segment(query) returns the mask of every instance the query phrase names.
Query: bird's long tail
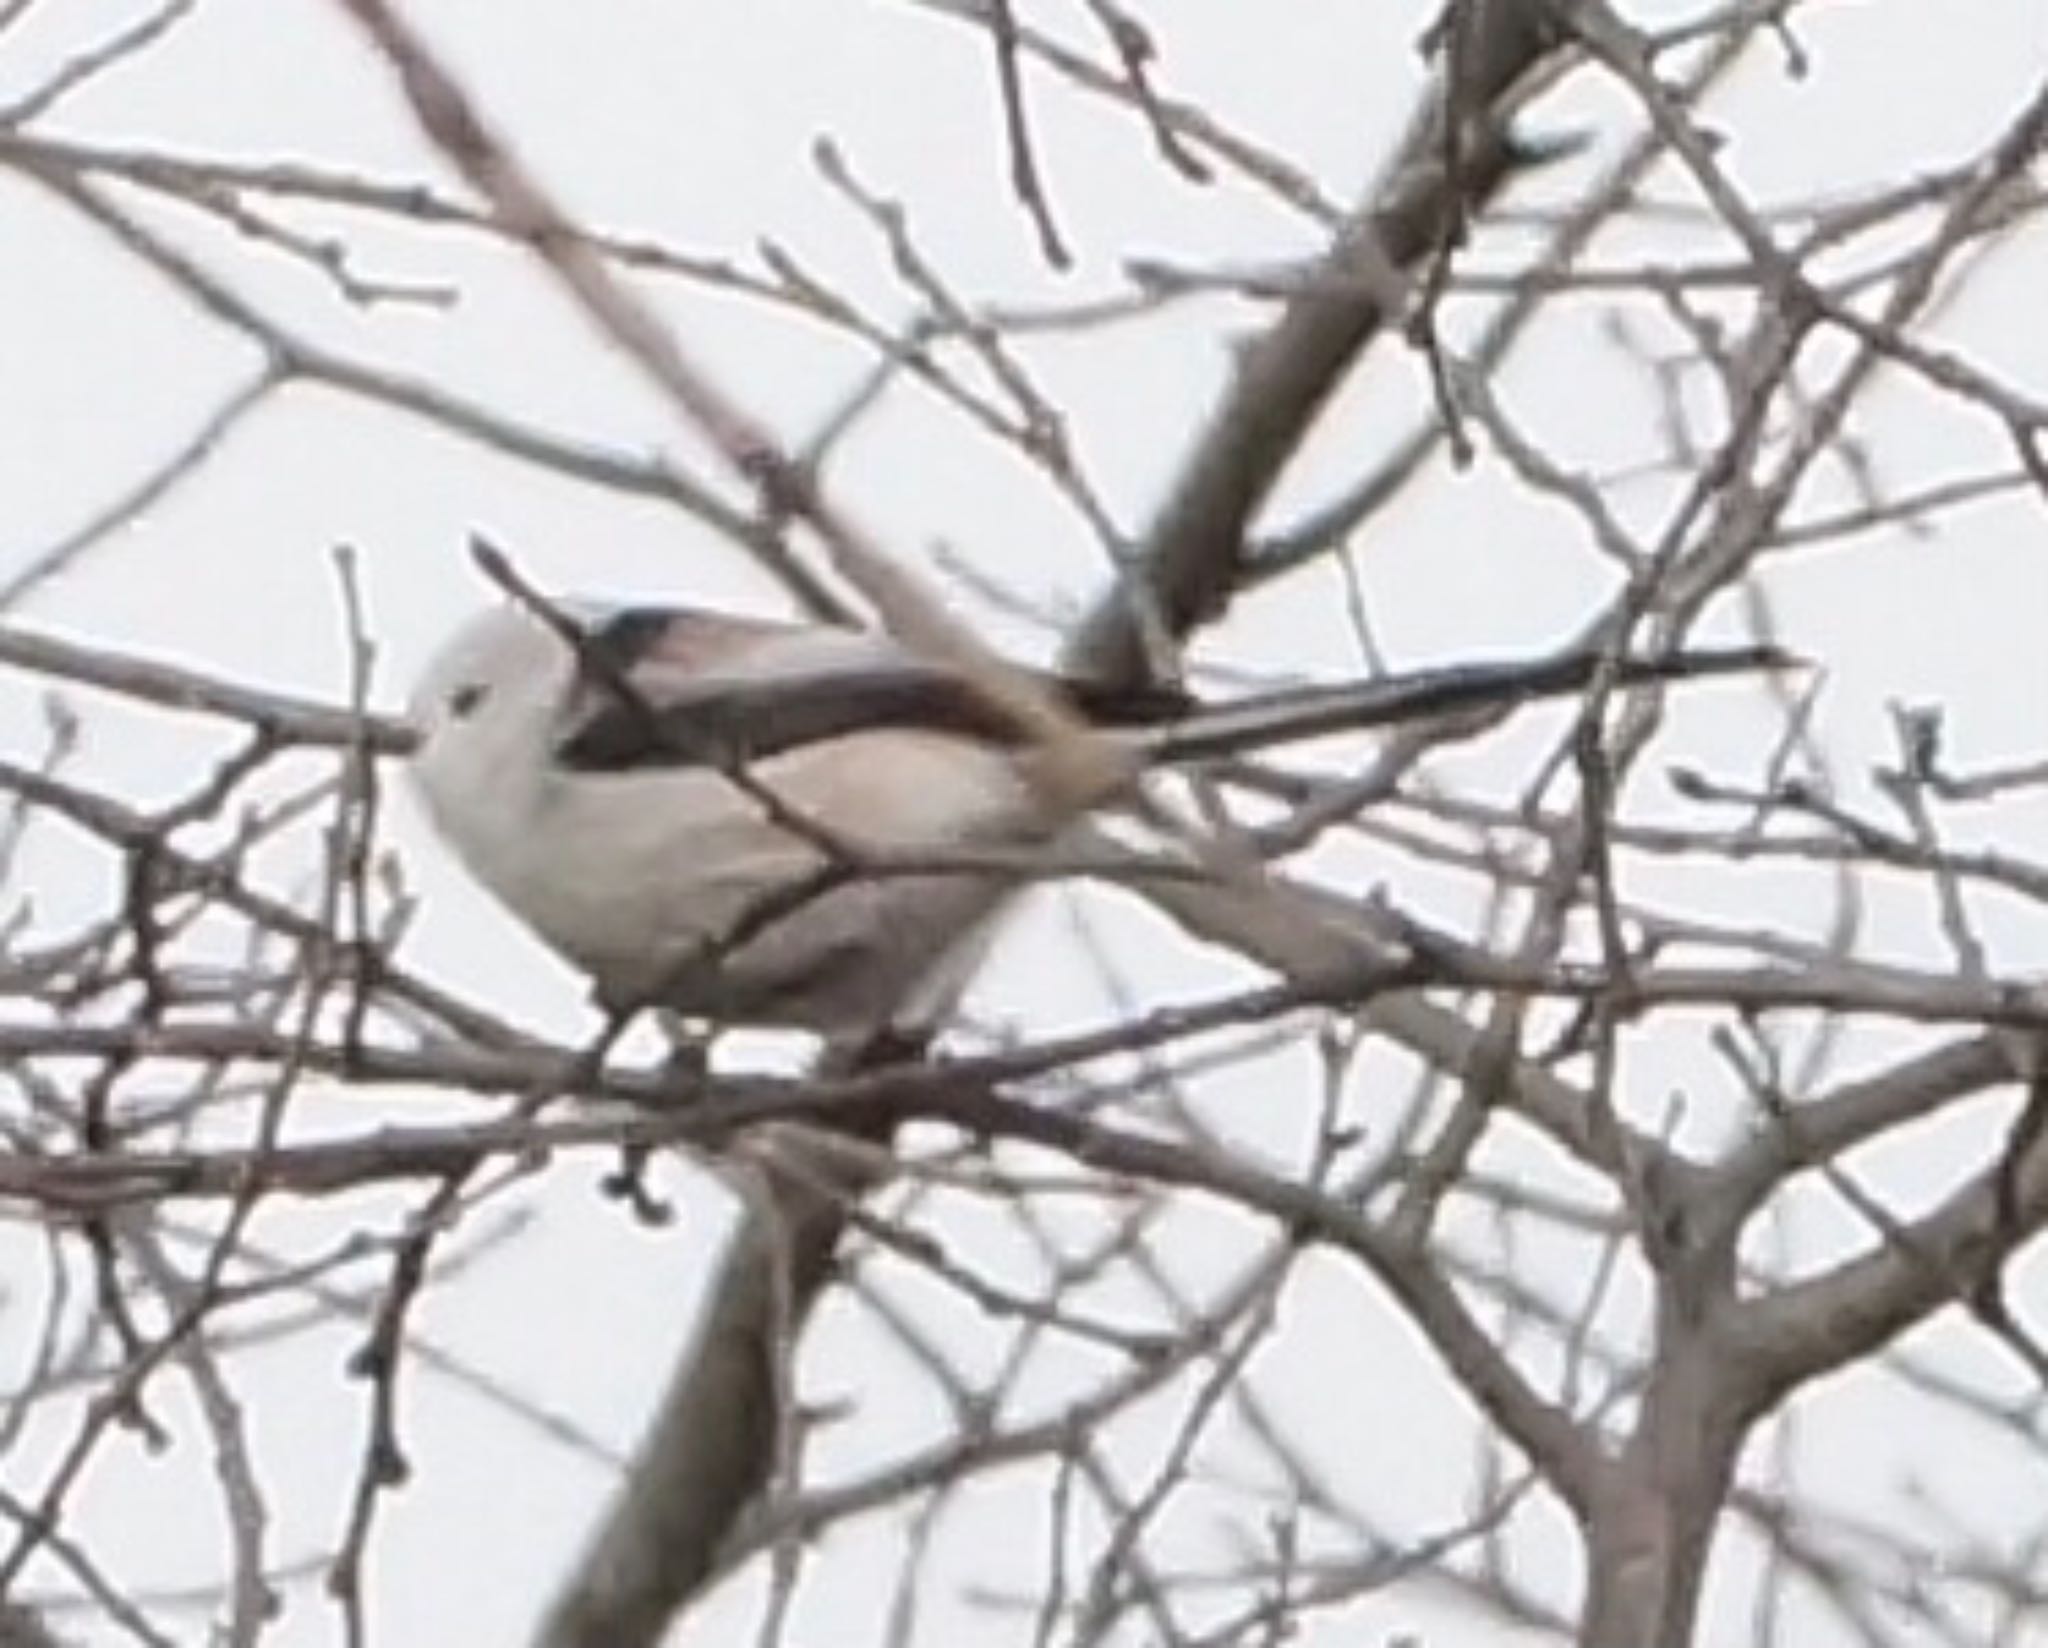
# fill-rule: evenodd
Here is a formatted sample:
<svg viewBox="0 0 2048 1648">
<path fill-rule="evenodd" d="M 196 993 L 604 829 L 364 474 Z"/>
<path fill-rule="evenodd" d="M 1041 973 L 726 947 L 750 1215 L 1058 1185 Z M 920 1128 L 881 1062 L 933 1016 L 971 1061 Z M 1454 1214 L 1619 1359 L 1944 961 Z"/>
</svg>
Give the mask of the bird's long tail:
<svg viewBox="0 0 2048 1648">
<path fill-rule="evenodd" d="M 1489 710 L 1509 710 L 1525 702 L 1583 691 L 1596 680 L 1608 659 L 1597 650 L 1581 649 L 1536 659 L 1438 667 L 1344 685 L 1293 690 L 1201 710 L 1171 723 L 1131 729 L 1126 735 L 1154 763 L 1182 763 L 1218 759 L 1277 744 Z M 1622 658 L 1614 663 L 1612 682 L 1623 687 L 1708 676 L 1775 671 L 1799 666 L 1800 659 L 1771 645 L 1689 649 L 1649 658 Z"/>
</svg>

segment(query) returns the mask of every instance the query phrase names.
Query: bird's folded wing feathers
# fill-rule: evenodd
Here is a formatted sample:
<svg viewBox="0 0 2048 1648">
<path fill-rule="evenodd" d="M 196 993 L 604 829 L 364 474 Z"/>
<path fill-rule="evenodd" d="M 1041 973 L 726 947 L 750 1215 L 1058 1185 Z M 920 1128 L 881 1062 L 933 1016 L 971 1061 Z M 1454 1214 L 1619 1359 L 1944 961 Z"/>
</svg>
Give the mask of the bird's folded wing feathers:
<svg viewBox="0 0 2048 1648">
<path fill-rule="evenodd" d="M 665 609 L 634 608 L 598 620 L 587 631 L 586 680 L 569 707 L 556 741 L 556 760 L 573 771 L 600 772 L 655 766 L 718 766 L 763 759 L 824 740 L 881 728 L 946 733 L 1008 744 L 1020 735 L 1012 718 L 980 690 L 943 665 L 924 661 L 881 632 L 777 624 Z M 1090 719 L 1109 724 L 1140 724 L 1185 714 L 1192 703 L 1180 690 L 1161 686 L 1119 691 L 1046 673 L 1041 683 Z"/>
</svg>

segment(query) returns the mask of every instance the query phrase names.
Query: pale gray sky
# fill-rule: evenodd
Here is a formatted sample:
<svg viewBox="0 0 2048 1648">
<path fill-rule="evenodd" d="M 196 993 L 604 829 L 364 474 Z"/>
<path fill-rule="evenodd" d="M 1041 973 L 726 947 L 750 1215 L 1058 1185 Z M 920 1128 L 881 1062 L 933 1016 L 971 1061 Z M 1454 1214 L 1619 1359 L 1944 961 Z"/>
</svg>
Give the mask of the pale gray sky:
<svg viewBox="0 0 2048 1648">
<path fill-rule="evenodd" d="M 810 145 L 829 133 L 863 183 L 904 203 L 919 244 L 964 293 L 1022 303 L 1115 292 L 1126 256 L 1242 265 L 1312 249 L 1315 226 L 1238 182 L 1194 188 L 1162 167 L 1140 122 L 1033 75 L 1039 153 L 1078 270 L 1048 275 L 1009 191 L 986 42 L 911 5 L 810 0 L 434 0 L 408 6 L 538 170 L 589 223 L 743 261 L 767 238 L 887 318 L 908 308 L 870 229 L 819 180 Z M 345 665 L 331 546 L 355 545 L 380 645 L 378 697 L 391 703 L 438 634 L 487 593 L 461 550 L 471 528 L 487 529 L 546 587 L 669 591 L 772 611 L 767 580 L 677 512 L 543 473 L 331 391 L 293 388 L 238 427 L 204 468 L 8 615 L 257 682 L 338 695 Z M 185 439 L 258 363 L 73 216 L 0 168 L 0 579 L 71 530 Z M 1937 536 L 1858 540 L 1775 569 L 1768 587 L 1786 638 L 1827 670 L 1819 727 L 1853 796 L 1892 745 L 1886 703 L 1941 701 L 1959 767 L 2038 753 L 2048 575 L 2038 499 L 2006 498 L 1947 515 Z M 155 203 L 150 219 L 292 327 L 594 448 L 672 452 L 703 474 L 705 454 L 530 269 L 481 240 L 293 210 L 308 232 L 344 232 L 358 274 L 459 288 L 458 304 L 351 312 L 307 269 Z M 1897 182 L 1967 152 L 2034 90 L 2048 60 L 2048 11 L 2020 0 L 1950 0 L 1942 6 L 1818 4 L 1800 30 L 1809 76 L 1762 51 L 1711 110 L 1734 174 L 1760 203 Z M 431 1339 L 624 1448 L 685 1326 L 721 1204 L 679 1169 L 680 1225 L 649 1235 L 592 1194 L 600 1163 L 575 1161 L 512 1199 L 540 1227 L 426 1300 L 418 1324 Z M 315 0 L 205 0 L 163 43 L 66 102 L 42 128 L 94 144 L 261 162 L 300 160 L 395 180 L 440 175 L 340 7 Z M 372 1556 L 376 1641 L 518 1641 L 608 1484 L 603 1470 L 423 1367 L 405 1391 L 414 1482 L 388 1504 Z M 1391 139 L 1418 86 L 1422 4 L 1176 0 L 1157 15 L 1161 85 L 1256 135 L 1344 201 Z M 1399 663 L 1539 647 L 1570 634 L 1611 579 L 1570 511 L 1537 501 L 1485 450 L 1469 473 L 1438 472 L 1377 526 L 1356 559 L 1379 637 Z M 1312 1259 L 1286 1300 L 1290 1350 L 1258 1359 L 1281 1417 L 1316 1428 L 1318 1458 L 1362 1502 L 1416 1531 L 1456 1522 L 1472 1487 L 1462 1410 L 1419 1340 L 1345 1265 Z M 831 471 L 839 496 L 896 551 L 919 558 L 940 542 L 1029 599 L 1075 609 L 1103 587 L 1101 553 L 1054 492 L 921 394 L 900 390 Z M 1030 350 L 1091 482 L 1124 527 L 1140 525 L 1256 311 L 1215 304 Z M 1859 1374 L 1803 1401 L 1798 1450 L 1833 1501 L 1899 1515 L 1901 1478 L 1923 1480 L 1993 1537 L 2037 1526 L 2041 1468 L 1966 1428 L 1937 1438 L 1895 1424 L 1896 1389 Z M 276 1495 L 275 1554 L 324 1550 L 340 1527 L 363 1421 L 331 1331 L 236 1363 Z M 1605 474 L 1655 455 L 1654 403 L 1603 330 L 1606 305 L 1579 302 L 1536 330 L 1496 387 L 1509 414 L 1562 463 Z M 102 1454 L 69 1522 L 140 1593 L 215 1574 L 223 1539 L 203 1448 L 157 1459 L 125 1440 Z M 644 285 L 701 360 L 798 441 L 859 381 L 865 362 L 841 340 L 756 304 L 652 279 Z M 426 899 L 408 955 L 480 999 L 558 1029 L 580 1022 L 580 989 L 449 868 L 401 798 L 390 821 Z M 1030 1620 L 973 1609 L 965 1581 L 1030 1591 L 1043 1556 L 1044 1476 L 977 1483 L 941 1538 L 924 1641 L 1029 1641 Z M 933 1393 L 846 1310 L 827 1307 L 806 1349 L 806 1378 L 860 1406 L 818 1449 L 827 1476 L 915 1446 L 951 1422 Z M 2012 383 L 2048 398 L 2048 241 L 2037 226 L 1958 296 L 1934 335 Z M 1913 383 L 1879 389 L 1859 425 L 1887 482 L 1925 484 L 2010 463 L 2000 429 Z M 1246 601 L 1203 656 L 1330 673 L 1355 658 L 1338 577 L 1323 571 Z M 1378 353 L 1284 490 L 1276 520 L 1315 500 L 1429 408 L 1417 361 Z M 1099 1018 L 1106 997 L 1072 955 L 1062 904 L 1049 898 L 1018 926 L 976 999 L 986 1012 L 1038 1024 Z M 878 1634 L 901 1527 L 883 1519 L 834 1533 L 798 1599 L 793 1642 Z M 0 106 L 140 6 L 45 0 L 0 36 Z M 156 720 L 116 711 L 95 722 L 81 770 L 146 797 L 178 787 L 195 749 Z M 1305 1643 L 1372 1642 L 1408 1629 L 1436 1648 L 1510 1643 L 1443 1595 L 1407 1592 L 1307 1630 Z M 1159 998 L 1196 994 L 1227 975 L 1151 919 L 1124 912 L 1109 936 Z M 1719 688 L 1678 708 L 1678 749 L 1738 772 L 1766 717 Z M 1796 921 L 1813 896 L 1754 877 L 1673 867 L 1670 891 L 1722 916 Z M 75 842 L 33 844 L 39 914 L 60 923 L 98 905 Z M 1191 1285 L 1224 1274 L 1243 1232 L 1232 1217 L 1191 1209 L 1173 1251 Z M 1609 154 L 1626 104 L 1580 77 L 1534 111 L 1534 130 L 1590 125 Z M 1737 1640 L 1754 1553 L 1725 1541 L 1701 1642 Z M 1905 1197 L 1930 1195 L 1964 1159 L 1959 1133 L 1876 1163 Z M 1923 901 L 1875 901 L 1876 948 L 1923 954 L 1935 931 Z M 283 1648 L 339 1641 L 334 1610 L 302 1582 L 273 1638 Z M 2007 965 L 2037 964 L 2048 935 L 1987 900 L 1983 924 Z M 10 1283 L 0 1299 L 0 1346 L 11 1381 L 42 1301 Z M 1261 1139 L 1255 1085 L 1204 1094 L 1251 1146 L 1286 1149 L 1284 1124 Z M 0 680 L 0 734 L 16 757 L 35 740 L 32 692 Z M 3 1463 L 10 1484 L 33 1482 L 65 1434 L 51 1416 Z M 433 1101 L 377 1092 L 338 1100 L 329 1121 L 422 1115 Z M 738 1641 L 752 1596 L 728 1587 L 686 1640 Z M 962 606 L 1006 645 L 1044 652 L 1052 638 L 972 602 Z M 2011 1376 L 1979 1342 L 1950 1331 L 1928 1340 L 1988 1380 Z M 1792 1235 L 1822 1254 L 1864 1232 L 1818 1209 Z M 1671 228 L 1604 239 L 1614 257 L 1706 243 Z M 336 1228 L 314 1207 L 261 1223 L 279 1247 Z M 1674 483 L 1651 478 L 1617 492 L 1630 521 L 1654 520 Z M 5 1274 L 39 1275 L 30 1230 L 0 1226 Z M 1672 1039 L 1669 1086 L 1705 1078 L 1706 1049 Z M 1535 1513 L 1528 1550 L 1570 1551 L 1556 1511 Z M 1409 869 L 1401 890 L 1463 903 L 1470 891 Z M 1809 510 L 1853 501 L 1842 474 L 1823 465 Z M 1019 9 L 1086 39 L 1078 4 Z M 1529 184 L 1526 199 L 1562 198 L 1584 162 Z M 1117 1436 L 1140 1481 L 1160 1436 Z M 1030 1389 L 1046 1401 L 1077 1373 L 1050 1363 Z M 1190 1511 L 1176 1536 L 1198 1552 L 1216 1531 Z M 163 1382 L 163 1417 L 183 1434 L 183 1388 Z M 947 1240 L 999 1242 L 963 1210 Z M 1347 874 L 1385 876 L 1398 861 L 1358 852 Z M 2040 803 L 1999 826 L 2048 831 Z M 925 1288 L 932 1321 L 971 1318 Z M 1640 5 L 1630 15 L 1658 22 L 1694 8 Z M 1693 198 L 1667 171 L 1659 198 Z M 1686 1120 L 1718 1138 L 1725 1114 Z"/>
</svg>

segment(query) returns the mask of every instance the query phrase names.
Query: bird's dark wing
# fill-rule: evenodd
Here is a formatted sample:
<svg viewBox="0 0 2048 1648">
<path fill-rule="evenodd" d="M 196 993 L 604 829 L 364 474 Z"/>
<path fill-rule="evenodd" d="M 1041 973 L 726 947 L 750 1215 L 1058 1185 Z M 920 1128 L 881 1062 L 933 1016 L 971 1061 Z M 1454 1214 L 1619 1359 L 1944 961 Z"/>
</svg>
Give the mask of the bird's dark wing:
<svg viewBox="0 0 2048 1648">
<path fill-rule="evenodd" d="M 644 606 L 614 613 L 587 625 L 581 676 L 556 742 L 556 760 L 573 771 L 612 772 L 651 767 L 724 766 L 759 761 L 815 742 L 873 729 L 917 730 L 1014 743 L 1016 725 L 982 694 L 946 668 L 923 661 L 878 633 L 770 623 Z M 1178 689 L 1153 687 L 1130 691 L 1046 674 L 1041 683 L 1088 721 L 1111 726 L 1176 719 L 1192 706 Z"/>
<path fill-rule="evenodd" d="M 947 675 L 917 669 L 877 666 L 794 679 L 707 682 L 653 704 L 593 687 L 588 706 L 557 744 L 557 761 L 571 769 L 590 773 L 651 767 L 726 766 L 758 761 L 824 740 L 884 727 L 1000 737 L 1000 719 L 978 696 Z"/>
</svg>

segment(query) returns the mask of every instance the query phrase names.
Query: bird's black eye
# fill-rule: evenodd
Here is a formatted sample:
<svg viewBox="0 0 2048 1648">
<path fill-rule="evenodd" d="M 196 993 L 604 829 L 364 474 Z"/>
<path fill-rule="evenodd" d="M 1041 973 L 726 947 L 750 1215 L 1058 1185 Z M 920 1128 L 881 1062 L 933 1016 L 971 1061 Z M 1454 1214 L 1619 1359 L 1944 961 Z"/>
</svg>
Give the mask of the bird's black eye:
<svg viewBox="0 0 2048 1648">
<path fill-rule="evenodd" d="M 447 708 L 451 716 L 458 720 L 466 718 L 479 707 L 487 695 L 486 688 L 479 683 L 468 683 L 455 688 L 447 700 Z"/>
</svg>

